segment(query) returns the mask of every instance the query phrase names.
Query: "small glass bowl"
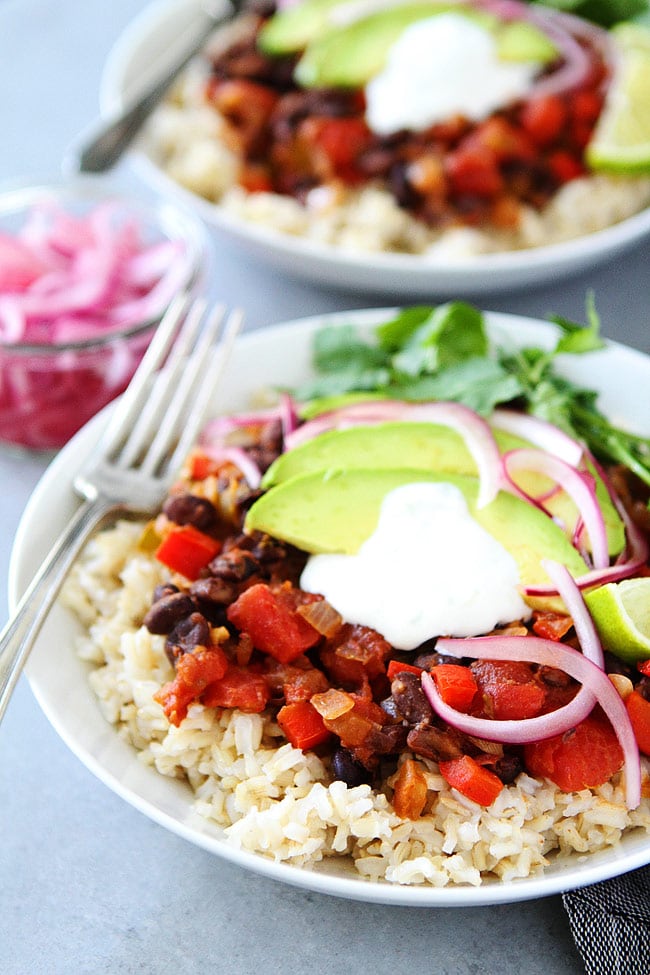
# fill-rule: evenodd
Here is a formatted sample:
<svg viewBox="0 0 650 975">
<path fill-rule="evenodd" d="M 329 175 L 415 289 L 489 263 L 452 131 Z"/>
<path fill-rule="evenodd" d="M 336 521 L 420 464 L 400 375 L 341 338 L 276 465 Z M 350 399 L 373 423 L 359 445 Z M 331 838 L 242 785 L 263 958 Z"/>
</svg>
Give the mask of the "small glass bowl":
<svg viewBox="0 0 650 975">
<path fill-rule="evenodd" d="M 125 390 L 153 335 L 160 320 L 158 316 L 73 341 L 33 344 L 10 341 L 0 334 L 0 444 L 18 449 L 51 452 L 61 447 L 99 410 Z M 178 274 L 174 274 L 174 290 L 197 293 L 202 289 L 208 254 L 208 238 L 200 221 L 177 206 L 164 201 L 146 203 L 118 189 L 111 189 L 101 179 L 81 177 L 71 181 L 10 188 L 0 193 L 0 234 L 17 234 L 34 208 L 52 204 L 62 211 L 77 217 L 85 215 L 101 203 L 115 202 L 120 218 L 135 218 L 143 246 L 166 241 L 180 242 Z"/>
</svg>

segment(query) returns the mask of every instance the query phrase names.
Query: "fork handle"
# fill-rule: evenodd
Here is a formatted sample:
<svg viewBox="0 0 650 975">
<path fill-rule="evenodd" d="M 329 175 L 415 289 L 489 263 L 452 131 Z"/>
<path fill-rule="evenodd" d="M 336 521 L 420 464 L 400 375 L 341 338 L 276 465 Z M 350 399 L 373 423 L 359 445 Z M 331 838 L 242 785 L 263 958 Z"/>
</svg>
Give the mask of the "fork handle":
<svg viewBox="0 0 650 975">
<path fill-rule="evenodd" d="M 81 548 L 92 532 L 108 515 L 117 510 L 116 503 L 102 496 L 84 502 L 76 512 L 66 529 L 59 537 L 18 604 L 15 612 L 0 635 L 0 722 L 20 674 L 43 623 L 53 604 L 64 580 Z"/>
</svg>

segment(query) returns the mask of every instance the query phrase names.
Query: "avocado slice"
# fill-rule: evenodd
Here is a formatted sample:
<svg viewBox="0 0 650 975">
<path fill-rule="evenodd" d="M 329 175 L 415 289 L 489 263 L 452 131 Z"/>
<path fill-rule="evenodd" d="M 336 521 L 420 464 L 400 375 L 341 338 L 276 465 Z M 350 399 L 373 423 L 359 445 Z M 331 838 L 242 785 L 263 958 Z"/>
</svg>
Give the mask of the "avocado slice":
<svg viewBox="0 0 650 975">
<path fill-rule="evenodd" d="M 437 3 L 430 0 L 422 0 L 418 3 L 406 4 L 376 12 L 338 28 L 332 26 L 323 34 L 314 34 L 296 67 L 294 74 L 295 80 L 304 87 L 362 87 L 383 69 L 390 49 L 407 27 L 416 22 L 437 15 L 450 12 L 467 18 L 495 34 L 498 55 L 507 61 L 536 61 L 543 64 L 556 60 L 559 53 L 548 37 L 534 25 L 515 22 L 506 23 L 486 12 L 469 7 L 464 9 L 453 3 Z"/>
<path fill-rule="evenodd" d="M 257 42 L 261 51 L 270 56 L 288 55 L 304 49 L 312 40 L 323 35 L 330 27 L 330 15 L 333 9 L 350 2 L 350 0 L 304 0 L 298 4 L 280 10 L 267 20 L 259 32 Z"/>
<path fill-rule="evenodd" d="M 302 474 L 333 469 L 356 469 L 408 468 L 436 472 L 447 472 L 477 476 L 476 465 L 462 437 L 451 428 L 428 422 L 392 421 L 375 425 L 359 426 L 325 432 L 278 457 L 264 475 L 262 487 L 266 489 Z M 625 529 L 607 490 L 595 470 L 591 469 L 596 481 L 596 492 L 606 525 L 610 555 L 617 555 L 625 546 Z M 573 501 L 565 492 L 559 491 L 544 502 L 547 510 L 563 524 L 574 525 L 577 514 Z M 534 472 L 524 472 L 517 476 L 517 484 L 532 497 L 543 496 L 551 486 L 550 482 Z M 516 449 L 532 447 L 530 443 L 503 430 L 493 430 L 500 453 Z"/>
<path fill-rule="evenodd" d="M 381 504 L 387 493 L 399 486 L 419 482 L 452 483 L 464 494 L 470 512 L 477 522 L 508 550 L 517 563 L 522 585 L 548 584 L 548 578 L 540 563 L 543 558 L 563 563 L 574 576 L 585 574 L 587 567 L 562 530 L 548 516 L 513 495 L 501 491 L 488 506 L 477 509 L 478 479 L 468 475 L 429 472 L 416 469 L 397 469 L 342 469 L 303 474 L 283 482 L 262 495 L 250 508 L 245 523 L 245 532 L 261 531 L 310 553 L 331 553 L 354 554 L 377 526 Z M 527 600 L 532 607 L 559 608 L 558 598 L 536 598 Z"/>
</svg>

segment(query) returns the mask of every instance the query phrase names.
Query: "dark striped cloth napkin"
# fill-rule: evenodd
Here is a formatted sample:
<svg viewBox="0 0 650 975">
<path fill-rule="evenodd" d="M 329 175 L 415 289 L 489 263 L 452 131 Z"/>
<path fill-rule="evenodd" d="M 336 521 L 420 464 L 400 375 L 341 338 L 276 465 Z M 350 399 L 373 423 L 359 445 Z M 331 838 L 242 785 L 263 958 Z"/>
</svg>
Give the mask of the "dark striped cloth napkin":
<svg viewBox="0 0 650 975">
<path fill-rule="evenodd" d="M 617 878 L 565 893 L 563 899 L 576 945 L 583 958 L 587 975 L 650 975 L 650 865 Z"/>
</svg>

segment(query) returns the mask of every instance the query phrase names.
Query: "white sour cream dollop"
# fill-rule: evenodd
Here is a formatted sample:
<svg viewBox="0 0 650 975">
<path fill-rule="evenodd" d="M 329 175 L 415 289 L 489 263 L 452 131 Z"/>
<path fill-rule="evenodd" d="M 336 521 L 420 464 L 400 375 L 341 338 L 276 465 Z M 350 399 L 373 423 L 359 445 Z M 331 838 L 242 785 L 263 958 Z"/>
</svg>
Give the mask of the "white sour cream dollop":
<svg viewBox="0 0 650 975">
<path fill-rule="evenodd" d="M 518 566 L 510 553 L 471 516 L 462 493 L 452 483 L 423 483 L 406 484 L 388 493 L 383 501 L 376 530 L 355 555 L 321 554 L 310 557 L 299 581 L 303 590 L 322 594 L 346 621 L 368 626 L 380 632 L 396 649 L 410 650 L 438 635 L 467 636 L 484 634 L 500 623 L 529 617 L 530 611 L 519 594 Z"/>
<path fill-rule="evenodd" d="M 474 121 L 480 121 L 496 110 L 522 97 L 530 90 L 533 79 L 540 66 L 537 62 L 509 62 L 498 59 L 495 39 L 490 32 L 464 16 L 452 13 L 444 13 L 419 21 L 406 28 L 391 48 L 383 71 L 366 85 L 366 120 L 372 131 L 379 135 L 388 135 L 402 129 L 419 131 L 460 114 Z"/>
</svg>

